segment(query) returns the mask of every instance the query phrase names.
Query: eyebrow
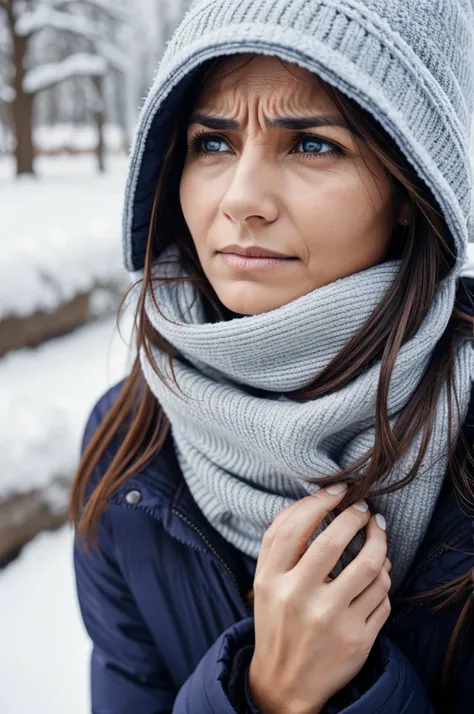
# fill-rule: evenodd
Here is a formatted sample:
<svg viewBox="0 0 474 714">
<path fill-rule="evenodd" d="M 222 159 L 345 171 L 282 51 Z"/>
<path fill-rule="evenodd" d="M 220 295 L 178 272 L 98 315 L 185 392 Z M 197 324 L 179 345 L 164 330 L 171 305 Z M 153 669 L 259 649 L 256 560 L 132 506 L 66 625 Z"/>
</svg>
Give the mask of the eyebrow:
<svg viewBox="0 0 474 714">
<path fill-rule="evenodd" d="M 348 129 L 348 126 L 344 119 L 330 114 L 319 114 L 299 117 L 285 117 L 279 116 L 272 119 L 266 118 L 266 125 L 272 128 L 277 128 L 293 130 L 298 130 L 307 129 L 312 127 L 339 126 Z M 189 119 L 189 124 L 197 123 L 212 129 L 219 130 L 237 130 L 241 127 L 237 120 L 209 115 L 199 112 L 194 112 Z"/>
</svg>

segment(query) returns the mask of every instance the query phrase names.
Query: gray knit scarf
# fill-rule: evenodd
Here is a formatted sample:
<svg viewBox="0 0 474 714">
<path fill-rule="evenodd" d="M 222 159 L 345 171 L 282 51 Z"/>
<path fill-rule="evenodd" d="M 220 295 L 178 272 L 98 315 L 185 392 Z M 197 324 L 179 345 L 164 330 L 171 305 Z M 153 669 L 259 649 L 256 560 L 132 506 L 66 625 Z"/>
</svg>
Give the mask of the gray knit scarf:
<svg viewBox="0 0 474 714">
<path fill-rule="evenodd" d="M 157 376 L 142 349 L 140 359 L 146 381 L 170 420 L 179 463 L 193 497 L 212 526 L 241 551 L 257 558 L 263 534 L 279 511 L 293 502 L 316 491 L 319 487 L 304 480 L 309 477 L 333 476 L 365 454 L 374 443 L 375 402 L 381 364 L 376 364 L 341 389 L 300 403 L 289 399 L 282 393 L 302 388 L 318 374 L 364 324 L 390 288 L 399 270 L 399 261 L 388 261 L 321 287 L 273 311 L 206 324 L 200 299 L 192 283 L 155 281 L 153 289 L 159 312 L 148 295 L 145 310 L 155 329 L 181 354 L 173 363 L 179 389 L 173 383 L 168 356 L 155 348 L 151 349 L 163 379 Z M 444 478 L 447 462 L 448 425 L 447 392 L 445 388 L 440 397 L 432 438 L 417 476 L 409 486 L 375 500 L 375 506 L 387 519 L 394 591 L 402 582 L 427 529 Z M 415 336 L 400 348 L 390 387 L 388 403 L 391 421 L 410 399 L 427 367 L 433 350 L 452 314 L 456 280 L 450 277 L 440 284 L 429 313 Z M 459 416 L 464 420 L 470 395 L 473 350 L 470 342 L 459 342 L 455 363 L 455 386 L 459 403 Z M 154 266 L 153 277 L 183 275 L 176 248 L 170 247 Z M 400 481 L 414 463 L 420 443 L 419 437 L 409 452 L 386 478 L 384 484 Z M 364 540 L 359 540 L 355 547 L 346 553 L 338 569 L 348 562 Z M 453 439 L 458 435 L 457 425 L 453 423 Z"/>
</svg>

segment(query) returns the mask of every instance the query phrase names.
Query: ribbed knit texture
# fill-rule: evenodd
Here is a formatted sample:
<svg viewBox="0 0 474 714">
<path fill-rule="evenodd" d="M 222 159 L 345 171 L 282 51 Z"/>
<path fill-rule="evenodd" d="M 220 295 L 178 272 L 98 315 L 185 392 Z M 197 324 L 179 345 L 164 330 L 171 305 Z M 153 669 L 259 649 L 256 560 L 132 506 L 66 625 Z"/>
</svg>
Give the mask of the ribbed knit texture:
<svg viewBox="0 0 474 714">
<path fill-rule="evenodd" d="M 373 365 L 367 372 L 336 392 L 301 403 L 284 397 L 281 393 L 302 387 L 321 371 L 368 318 L 389 289 L 397 273 L 398 261 L 390 261 L 324 286 L 268 313 L 205 324 L 201 301 L 191 283 L 154 281 L 154 293 L 160 312 L 148 295 L 145 310 L 154 327 L 183 355 L 173 363 L 179 390 L 173 381 L 167 356 L 152 346 L 152 353 L 162 377 L 157 376 L 143 349 L 139 357 L 146 380 L 170 420 L 180 465 L 191 493 L 209 521 L 228 540 L 247 554 L 257 558 L 264 533 L 277 512 L 297 499 L 316 491 L 318 487 L 303 480 L 309 477 L 333 475 L 365 454 L 374 442 L 375 405 L 380 364 Z M 446 471 L 448 428 L 447 396 L 444 391 L 439 403 L 435 427 L 426 457 L 414 481 L 407 487 L 377 500 L 377 507 L 387 518 L 394 589 L 402 581 L 427 528 Z M 434 347 L 446 327 L 452 311 L 454 282 L 448 278 L 441 284 L 427 318 L 415 336 L 401 348 L 394 369 L 389 396 L 389 417 L 393 417 L 405 406 L 424 373 Z M 458 350 L 455 373 L 462 421 L 467 411 L 473 363 L 472 345 L 466 341 Z M 414 462 L 419 446 L 416 442 L 406 458 L 388 476 L 388 483 L 401 480 Z M 154 267 L 153 277 L 183 275 L 176 258 L 175 263 Z M 360 539 L 342 561 L 341 566 L 361 547 Z M 168 262 L 176 255 L 173 246 L 162 255 Z M 255 388 L 265 392 L 256 395 Z"/>
<path fill-rule="evenodd" d="M 143 107 L 133 142 L 123 217 L 124 262 L 133 277 L 142 277 L 154 192 L 168 138 L 182 100 L 205 59 L 247 51 L 275 55 L 316 73 L 367 109 L 391 135 L 417 173 L 432 190 L 450 230 L 457 260 L 453 270 L 440 286 L 428 316 L 416 335 L 400 350 L 390 390 L 389 413 L 393 418 L 414 392 L 452 313 L 457 279 L 466 256 L 466 246 L 472 226 L 472 185 L 469 151 L 474 95 L 473 56 L 474 10 L 471 0 L 206 0 L 196 0 L 169 43 Z M 370 315 L 392 283 L 399 265 L 392 261 L 335 282 L 268 313 L 208 325 L 190 286 L 156 284 L 158 305 L 177 325 L 163 318 L 147 298 L 147 314 L 157 330 L 183 355 L 174 365 L 182 395 L 171 380 L 168 358 L 153 349 L 163 380 L 156 375 L 143 352 L 139 355 L 145 378 L 169 417 L 183 474 L 198 505 L 217 530 L 240 550 L 257 557 L 263 533 L 278 510 L 315 489 L 302 480 L 307 477 L 332 475 L 362 456 L 373 445 L 376 395 L 380 364 L 337 392 L 300 404 L 280 396 L 283 391 L 299 388 L 316 376 Z M 399 586 L 424 535 L 445 474 L 448 442 L 447 395 L 442 391 L 429 450 L 415 480 L 408 487 L 380 499 L 377 506 L 387 519 L 394 590 Z M 466 414 L 472 375 L 472 346 L 466 342 L 458 346 L 455 365 L 455 382 L 462 420 Z M 407 457 L 386 478 L 396 482 L 408 471 L 419 449 L 416 441 Z M 173 240 L 158 224 L 157 235 L 163 239 L 162 250 Z M 163 268 L 155 264 L 156 276 Z"/>
</svg>

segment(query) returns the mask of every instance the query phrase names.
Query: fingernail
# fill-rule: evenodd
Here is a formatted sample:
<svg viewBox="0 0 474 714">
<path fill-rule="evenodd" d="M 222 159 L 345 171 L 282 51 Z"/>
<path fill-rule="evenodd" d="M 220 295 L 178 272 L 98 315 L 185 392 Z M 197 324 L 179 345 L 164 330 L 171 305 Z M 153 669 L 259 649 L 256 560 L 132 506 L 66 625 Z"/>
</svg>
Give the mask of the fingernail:
<svg viewBox="0 0 474 714">
<path fill-rule="evenodd" d="M 343 483 L 338 483 L 340 484 L 333 484 L 327 487 L 326 490 L 329 494 L 334 495 L 338 495 L 342 493 L 347 490 L 347 484 Z"/>
<path fill-rule="evenodd" d="M 382 514 L 378 513 L 375 515 L 375 519 L 379 527 L 384 531 L 386 531 L 387 526 L 386 524 L 386 520 Z"/>
<path fill-rule="evenodd" d="M 366 512 L 370 509 L 369 508 L 368 504 L 364 501 L 359 501 L 354 504 L 354 508 L 361 512 Z"/>
</svg>

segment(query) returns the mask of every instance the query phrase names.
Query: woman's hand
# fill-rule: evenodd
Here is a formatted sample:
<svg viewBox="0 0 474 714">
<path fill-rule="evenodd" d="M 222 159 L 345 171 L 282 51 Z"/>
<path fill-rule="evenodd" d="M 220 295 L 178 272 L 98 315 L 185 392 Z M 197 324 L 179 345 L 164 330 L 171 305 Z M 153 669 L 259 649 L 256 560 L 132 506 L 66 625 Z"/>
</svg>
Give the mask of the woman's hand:
<svg viewBox="0 0 474 714">
<path fill-rule="evenodd" d="M 337 495 L 324 488 L 314 495 L 301 499 L 279 513 L 264 535 L 254 581 L 255 650 L 250 667 L 249 684 L 255 702 L 264 714 L 318 714 L 330 698 L 350 682 L 364 665 L 375 640 L 391 610 L 388 594 L 391 583 L 389 575 L 391 564 L 386 556 L 387 542 L 383 517 L 371 517 L 367 504 L 360 503 L 345 510 L 307 547 L 307 541 L 318 525 L 343 499 L 345 486 Z M 357 557 L 334 580 L 328 577 L 347 546 L 358 531 L 367 526 L 366 542 Z"/>
</svg>

